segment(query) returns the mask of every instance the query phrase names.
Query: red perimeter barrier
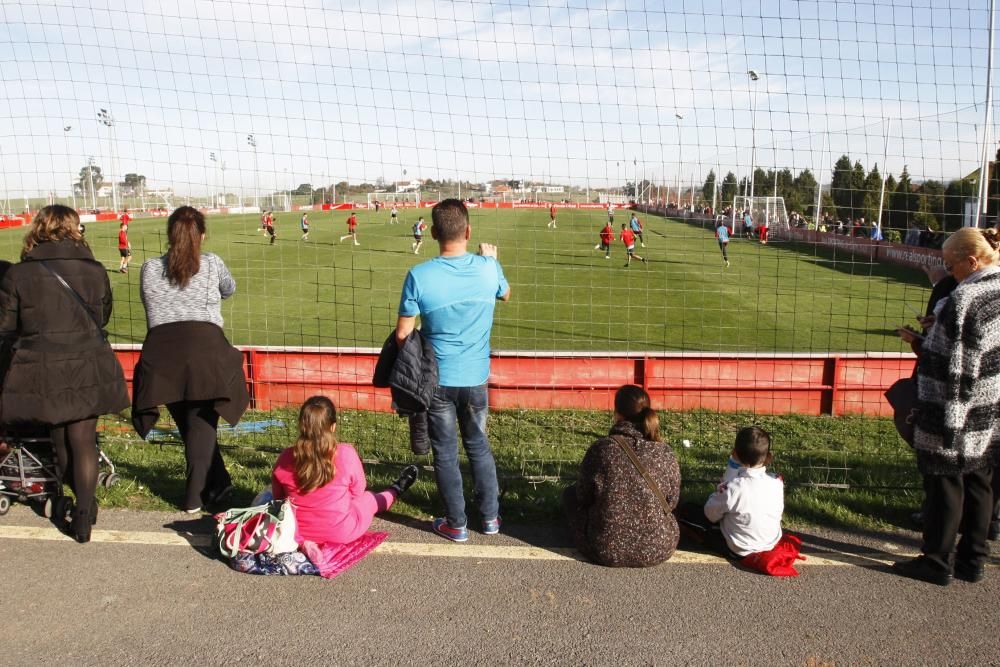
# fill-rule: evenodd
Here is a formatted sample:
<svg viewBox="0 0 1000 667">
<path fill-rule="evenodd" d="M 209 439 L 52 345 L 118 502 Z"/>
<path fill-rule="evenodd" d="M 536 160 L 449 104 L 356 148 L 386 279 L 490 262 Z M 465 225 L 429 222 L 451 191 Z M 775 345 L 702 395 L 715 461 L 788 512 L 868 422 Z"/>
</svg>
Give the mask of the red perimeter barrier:
<svg viewBox="0 0 1000 667">
<path fill-rule="evenodd" d="M 496 409 L 612 409 L 615 390 L 623 384 L 637 384 L 646 388 L 658 408 L 676 410 L 707 409 L 719 411 L 745 410 L 763 414 L 862 414 L 876 416 L 892 415 L 882 394 L 893 382 L 912 373 L 916 358 L 907 354 L 764 354 L 760 355 L 697 353 L 592 356 L 574 353 L 519 353 L 497 352 L 493 354 L 489 384 L 491 406 Z M 253 407 L 264 410 L 284 406 L 297 406 L 312 394 L 326 394 L 341 408 L 391 412 L 390 392 L 370 385 L 379 350 L 372 348 L 242 348 Z M 139 345 L 115 345 L 129 384 L 139 355 Z"/>
</svg>

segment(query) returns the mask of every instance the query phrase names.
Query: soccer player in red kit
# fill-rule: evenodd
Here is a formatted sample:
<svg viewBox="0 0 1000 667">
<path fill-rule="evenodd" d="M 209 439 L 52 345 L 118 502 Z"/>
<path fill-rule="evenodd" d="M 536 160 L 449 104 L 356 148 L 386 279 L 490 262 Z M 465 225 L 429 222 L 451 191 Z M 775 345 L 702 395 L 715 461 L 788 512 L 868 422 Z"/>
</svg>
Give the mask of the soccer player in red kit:
<svg viewBox="0 0 1000 667">
<path fill-rule="evenodd" d="M 611 245 L 615 239 L 614 229 L 609 221 L 600 232 L 600 243 L 593 248 L 596 250 L 604 250 L 606 254 L 604 259 L 609 259 Z"/>
<path fill-rule="evenodd" d="M 553 203 L 549 208 L 550 217 L 550 221 L 547 226 L 552 228 L 556 228 L 556 217 L 557 211 L 556 207 Z"/>
<path fill-rule="evenodd" d="M 646 264 L 646 259 L 640 256 L 635 254 L 635 234 L 627 225 L 623 224 L 620 238 L 626 247 L 627 261 L 625 267 L 629 267 L 633 256 Z"/>
<path fill-rule="evenodd" d="M 348 234 L 340 237 L 340 242 L 348 238 L 353 238 L 354 245 L 360 245 L 357 239 L 356 231 L 357 221 L 356 215 L 353 211 L 347 220 Z"/>
<path fill-rule="evenodd" d="M 122 211 L 118 218 L 121 224 L 126 226 L 126 229 L 132 218 L 129 214 L 127 208 Z"/>
<path fill-rule="evenodd" d="M 131 257 L 130 243 L 127 234 L 129 217 L 126 210 L 120 217 L 121 222 L 118 237 L 118 246 L 120 254 L 120 262 L 119 273 L 126 273 Z"/>
</svg>

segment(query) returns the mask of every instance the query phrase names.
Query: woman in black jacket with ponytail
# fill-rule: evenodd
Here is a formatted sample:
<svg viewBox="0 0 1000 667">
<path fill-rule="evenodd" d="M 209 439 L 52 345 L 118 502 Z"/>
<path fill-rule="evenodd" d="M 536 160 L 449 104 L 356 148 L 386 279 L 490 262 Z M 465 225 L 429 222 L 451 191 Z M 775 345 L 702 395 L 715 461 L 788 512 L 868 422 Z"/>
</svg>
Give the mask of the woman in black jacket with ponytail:
<svg viewBox="0 0 1000 667">
<path fill-rule="evenodd" d="M 583 459 L 577 483 L 567 488 L 564 498 L 577 548 L 588 558 L 600 564 L 618 567 L 645 567 L 659 564 L 670 558 L 676 549 L 679 537 L 678 525 L 672 513 L 679 500 L 681 477 L 679 465 L 670 447 L 660 440 L 658 417 L 645 390 L 635 385 L 625 385 L 618 390 L 615 397 L 614 423 L 607 437 L 599 439 L 588 450 Z"/>
</svg>

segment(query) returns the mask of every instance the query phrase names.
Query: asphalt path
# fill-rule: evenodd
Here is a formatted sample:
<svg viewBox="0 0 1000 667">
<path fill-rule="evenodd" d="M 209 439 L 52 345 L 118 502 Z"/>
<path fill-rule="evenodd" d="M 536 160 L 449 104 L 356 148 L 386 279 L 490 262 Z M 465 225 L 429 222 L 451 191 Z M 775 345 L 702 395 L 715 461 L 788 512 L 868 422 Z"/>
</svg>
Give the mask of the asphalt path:
<svg viewBox="0 0 1000 667">
<path fill-rule="evenodd" d="M 263 577 L 236 573 L 211 556 L 206 545 L 211 522 L 181 514 L 102 511 L 93 544 L 78 545 L 52 531 L 51 524 L 19 505 L 0 521 L 0 557 L 5 566 L 0 664 L 144 665 L 261 664 L 704 664 L 819 665 L 1000 664 L 997 602 L 1000 591 L 1000 562 L 995 553 L 984 583 L 956 582 L 946 589 L 890 575 L 886 564 L 916 551 L 915 534 L 893 533 L 854 536 L 825 531 L 803 534 L 807 556 L 798 578 L 778 579 L 747 572 L 712 556 L 682 551 L 661 567 L 638 570 L 607 569 L 577 560 L 561 532 L 505 526 L 503 536 L 473 535 L 468 544 L 451 544 L 429 533 L 425 525 L 399 520 L 379 521 L 372 527 L 392 533 L 385 544 L 339 578 Z"/>
</svg>

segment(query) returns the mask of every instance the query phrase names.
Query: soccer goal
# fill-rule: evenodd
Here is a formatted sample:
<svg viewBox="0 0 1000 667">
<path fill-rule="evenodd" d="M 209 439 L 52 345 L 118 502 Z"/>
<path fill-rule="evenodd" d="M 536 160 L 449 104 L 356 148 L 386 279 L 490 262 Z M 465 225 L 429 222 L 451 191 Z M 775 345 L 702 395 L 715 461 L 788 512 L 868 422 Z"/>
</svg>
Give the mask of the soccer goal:
<svg viewBox="0 0 1000 667">
<path fill-rule="evenodd" d="M 383 205 L 390 206 L 395 205 L 399 207 L 417 207 L 420 203 L 420 193 L 417 191 L 393 192 L 372 192 L 367 194 L 367 205 L 369 209 L 374 209 L 376 200 Z"/>
<path fill-rule="evenodd" d="M 765 196 L 757 196 L 753 197 L 737 196 L 734 201 L 732 217 L 732 228 L 738 236 L 743 230 L 743 220 L 746 209 L 750 209 L 753 225 L 756 231 L 767 224 L 769 239 L 788 239 L 785 233 L 789 228 L 789 220 L 783 197 Z"/>
</svg>

